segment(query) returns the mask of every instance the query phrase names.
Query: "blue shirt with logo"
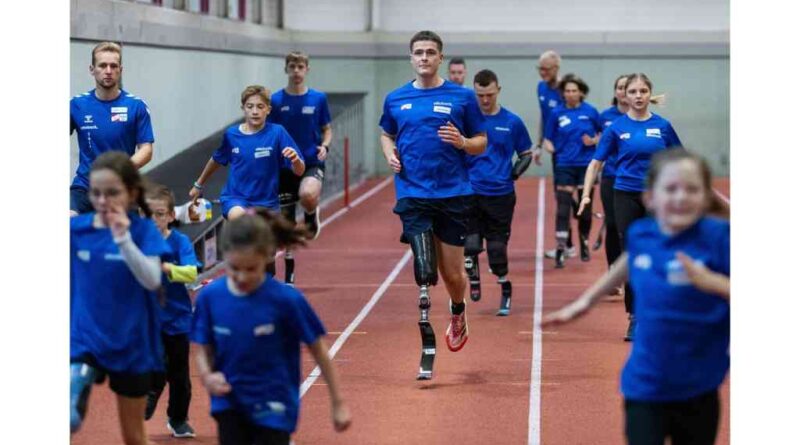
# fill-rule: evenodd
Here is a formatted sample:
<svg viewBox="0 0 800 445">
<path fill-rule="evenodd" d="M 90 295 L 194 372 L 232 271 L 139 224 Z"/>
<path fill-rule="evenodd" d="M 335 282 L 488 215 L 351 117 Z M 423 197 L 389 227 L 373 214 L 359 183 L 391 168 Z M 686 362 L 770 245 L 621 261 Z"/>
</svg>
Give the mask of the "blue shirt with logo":
<svg viewBox="0 0 800 445">
<path fill-rule="evenodd" d="M 162 288 L 166 298 L 165 304 L 161 309 L 162 332 L 168 335 L 188 334 L 191 329 L 192 305 L 190 297 L 185 284 L 183 283 L 169 281 L 166 274 L 162 274 Z M 199 266 L 191 241 L 188 236 L 172 228 L 171 234 L 165 239 L 170 250 L 164 261 L 180 266 Z"/>
<path fill-rule="evenodd" d="M 220 164 L 226 166 L 230 164 L 230 169 L 220 200 L 238 199 L 245 200 L 252 206 L 258 206 L 279 210 L 278 190 L 280 167 L 291 168 L 291 162 L 281 154 L 284 148 L 294 148 L 302 160 L 303 158 L 295 142 L 281 125 L 266 123 L 261 130 L 253 134 L 246 134 L 241 131 L 238 124 L 229 127 L 224 134 L 220 147 L 214 153 L 211 159 Z"/>
<path fill-rule="evenodd" d="M 486 150 L 479 155 L 467 155 L 467 161 L 469 168 L 469 176 L 472 187 L 476 194 L 494 196 L 505 195 L 514 192 L 514 185 L 511 177 L 512 165 L 512 159 L 515 152 L 518 154 L 530 150 L 533 144 L 523 121 L 515 114 L 505 108 L 501 107 L 499 112 L 494 115 L 485 115 L 488 141 Z"/>
<path fill-rule="evenodd" d="M 74 360 L 88 356 L 93 357 L 97 364 L 107 371 L 138 374 L 163 370 L 163 351 L 160 334 L 159 304 L 157 293 L 146 289 L 138 282 L 122 257 L 109 229 L 93 227 L 94 212 L 70 218 L 70 273 L 71 277 L 70 324 L 70 358 Z M 149 219 L 140 217 L 136 212 L 129 212 L 130 224 L 129 231 L 133 241 L 145 256 L 164 258 L 169 249 L 154 223 Z"/>
<path fill-rule="evenodd" d="M 556 156 L 555 161 L 557 166 L 570 167 L 580 167 L 587 166 L 590 162 L 595 149 L 595 145 L 585 146 L 582 139 L 584 134 L 593 138 L 602 128 L 597 110 L 591 105 L 582 101 L 576 108 L 569 108 L 564 105 L 557 106 L 552 112 L 546 127 L 544 137 L 552 142 Z"/>
<path fill-rule="evenodd" d="M 450 122 L 467 138 L 486 132 L 485 119 L 479 108 L 474 92 L 445 79 L 440 87 L 422 89 L 413 87 L 413 82 L 409 82 L 388 94 L 384 102 L 380 126 L 385 133 L 394 136 L 402 168 L 395 176 L 396 198 L 444 198 L 474 194 L 468 177 L 467 153 L 441 140 L 438 134 L 439 128 Z"/>
<path fill-rule="evenodd" d="M 192 340 L 197 343 L 212 346 L 214 351 L 213 365 L 215 371 L 222 372 L 233 389 L 225 396 L 211 396 L 211 414 L 232 409 L 245 414 L 253 424 L 289 432 L 295 431 L 299 409 L 299 393 L 301 377 L 301 343 L 311 345 L 326 333 L 323 325 L 302 294 L 297 289 L 281 283 L 268 274 L 263 284 L 249 295 L 237 296 L 231 292 L 227 278 L 218 279 L 201 290 L 197 298 L 192 330 Z"/>
<path fill-rule="evenodd" d="M 79 164 L 71 186 L 89 190 L 89 174 L 91 165 L 98 156 L 105 152 L 115 150 L 126 152 L 129 156 L 134 154 L 138 144 L 153 143 L 154 139 L 149 110 L 143 100 L 123 90 L 116 99 L 106 101 L 98 99 L 93 89 L 86 93 L 73 97 L 70 102 L 70 133 L 77 131 L 77 137 L 79 149 Z"/>
<path fill-rule="evenodd" d="M 620 112 L 616 105 L 614 105 L 600 112 L 600 119 L 602 126 L 604 132 L 613 122 L 625 113 Z M 610 153 L 608 158 L 605 162 L 602 174 L 604 178 L 615 178 L 616 174 L 616 152 Z"/>
<path fill-rule="evenodd" d="M 669 121 L 652 112 L 651 117 L 644 121 L 636 121 L 625 115 L 618 118 L 604 131 L 594 155 L 594 159 L 606 162 L 613 153 L 617 153 L 615 189 L 624 191 L 635 192 L 644 191 L 646 174 L 649 168 L 652 155 L 657 152 L 668 148 L 683 145 Z"/>
<path fill-rule="evenodd" d="M 690 284 L 684 270 L 675 255 L 679 251 L 704 264 L 710 270 L 730 277 L 730 227 L 729 222 L 705 216 L 691 227 L 677 234 L 667 235 L 662 233 L 655 219 L 649 217 L 633 222 L 626 236 L 629 259 L 629 279 L 636 296 L 634 308 L 637 320 L 636 338 L 621 377 L 621 389 L 626 399 L 657 402 L 685 400 L 716 389 L 724 379 L 729 367 L 730 303 L 719 296 L 702 291 Z"/>
<path fill-rule="evenodd" d="M 271 99 L 271 111 L 266 121 L 282 125 L 299 147 L 306 161 L 307 167 L 325 163 L 317 158 L 317 148 L 322 142 L 322 128 L 330 123 L 331 119 L 326 94 L 308 87 L 307 93 L 300 95 L 292 95 L 282 89 L 272 94 Z"/>
</svg>

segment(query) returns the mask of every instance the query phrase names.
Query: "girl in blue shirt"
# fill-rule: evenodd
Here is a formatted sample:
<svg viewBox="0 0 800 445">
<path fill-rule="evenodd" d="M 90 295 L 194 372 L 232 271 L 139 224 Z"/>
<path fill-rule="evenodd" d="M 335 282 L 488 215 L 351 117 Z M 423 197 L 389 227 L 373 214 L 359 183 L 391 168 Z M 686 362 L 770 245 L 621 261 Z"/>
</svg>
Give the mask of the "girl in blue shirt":
<svg viewBox="0 0 800 445">
<path fill-rule="evenodd" d="M 95 211 L 74 217 L 70 222 L 70 256 L 71 286 L 70 321 L 71 431 L 76 431 L 82 422 L 92 382 L 108 377 L 111 390 L 116 393 L 122 436 L 126 445 L 146 445 L 144 414 L 147 392 L 163 369 L 157 291 L 161 283 L 161 259 L 169 250 L 151 219 L 141 217 L 131 207 L 137 205 L 148 217 L 151 211 L 144 199 L 142 179 L 126 153 L 112 150 L 101 155 L 93 163 L 89 176 L 90 199 Z"/>
<path fill-rule="evenodd" d="M 545 128 L 544 148 L 549 152 L 554 154 L 555 167 L 554 174 L 557 201 L 556 230 L 557 247 L 555 256 L 556 268 L 564 267 L 570 221 L 574 201 L 573 196 L 576 190 L 580 191 L 587 166 L 591 160 L 596 145 L 600 137 L 599 133 L 601 129 L 598 111 L 584 100 L 589 91 L 588 85 L 580 78 L 573 74 L 568 74 L 558 84 L 565 102 L 553 110 Z M 579 218 L 579 231 L 581 259 L 589 262 L 589 251 L 588 240 L 591 227 L 591 212 L 587 212 Z M 593 184 L 589 184 L 586 193 L 591 194 Z"/>
<path fill-rule="evenodd" d="M 718 389 L 726 376 L 729 365 L 730 226 L 727 221 L 705 215 L 714 202 L 710 170 L 704 159 L 681 149 L 671 149 L 654 154 L 648 176 L 644 201 L 654 216 L 640 219 L 632 224 L 628 231 L 627 251 L 620 256 L 611 269 L 578 299 L 564 308 L 545 317 L 543 324 L 566 322 L 583 314 L 605 294 L 628 278 L 638 295 L 635 302 L 638 321 L 634 343 L 628 360 L 622 372 L 621 389 L 625 398 L 626 434 L 629 445 L 662 444 L 669 436 L 673 445 L 714 445 L 719 419 Z"/>
<path fill-rule="evenodd" d="M 258 85 L 252 85 L 245 88 L 241 95 L 241 107 L 244 113 L 244 123 L 232 126 L 225 131 L 221 145 L 207 163 L 199 178 L 195 181 L 189 195 L 194 201 L 201 196 L 204 184 L 219 167 L 231 164 L 231 169 L 220 198 L 223 214 L 228 219 L 234 219 L 243 215 L 247 209 L 258 206 L 278 210 L 279 206 L 278 195 L 279 173 L 282 166 L 292 170 L 297 177 L 304 173 L 305 165 L 296 143 L 281 125 L 266 122 L 271 106 L 269 89 Z"/>
<path fill-rule="evenodd" d="M 295 226 L 280 215 L 264 209 L 256 209 L 226 225 L 222 239 L 224 255 L 227 266 L 227 278 L 216 280 L 202 290 L 197 297 L 192 329 L 192 340 L 200 345 L 197 357 L 198 368 L 203 384 L 211 395 L 211 413 L 217 422 L 220 445 L 288 445 L 296 426 L 300 404 L 301 343 L 307 344 L 328 384 L 335 430 L 342 431 L 350 425 L 350 414 L 340 395 L 338 380 L 323 339 L 324 327 L 302 294 L 295 288 L 275 280 L 265 269 L 273 260 L 276 249 L 303 244 L 308 234 L 304 228 Z"/>
</svg>

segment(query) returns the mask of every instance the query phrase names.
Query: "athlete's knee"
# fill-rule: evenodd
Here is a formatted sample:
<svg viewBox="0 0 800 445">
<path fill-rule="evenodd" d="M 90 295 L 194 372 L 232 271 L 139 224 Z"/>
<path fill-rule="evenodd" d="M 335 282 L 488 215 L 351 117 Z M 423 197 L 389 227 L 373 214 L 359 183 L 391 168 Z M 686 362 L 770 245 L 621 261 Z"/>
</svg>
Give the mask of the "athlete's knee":
<svg viewBox="0 0 800 445">
<path fill-rule="evenodd" d="M 487 253 L 491 270 L 496 276 L 501 277 L 507 275 L 508 271 L 507 241 L 500 239 L 493 240 L 487 240 Z"/>
<path fill-rule="evenodd" d="M 480 254 L 483 250 L 482 242 L 482 238 L 480 234 L 475 233 L 473 234 L 469 234 L 465 237 L 464 254 L 466 256 L 472 256 Z"/>
<path fill-rule="evenodd" d="M 410 241 L 414 258 L 414 272 L 417 285 L 424 286 L 436 285 L 438 281 L 436 249 L 434 243 L 432 229 L 412 236 L 406 236 Z"/>
<path fill-rule="evenodd" d="M 245 215 L 246 213 L 246 209 L 240 206 L 234 206 L 228 211 L 227 216 L 226 214 L 228 221 L 233 220 Z"/>
</svg>

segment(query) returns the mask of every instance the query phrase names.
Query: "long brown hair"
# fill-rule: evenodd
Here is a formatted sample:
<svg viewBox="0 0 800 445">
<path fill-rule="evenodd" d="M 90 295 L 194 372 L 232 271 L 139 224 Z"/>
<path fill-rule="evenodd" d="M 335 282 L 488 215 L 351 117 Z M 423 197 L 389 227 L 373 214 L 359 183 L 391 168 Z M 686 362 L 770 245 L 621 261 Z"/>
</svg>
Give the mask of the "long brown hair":
<svg viewBox="0 0 800 445">
<path fill-rule="evenodd" d="M 91 172 L 107 169 L 118 175 L 130 194 L 137 193 L 136 203 L 148 218 L 152 216 L 152 212 L 146 202 L 145 193 L 145 181 L 126 153 L 114 150 L 101 154 L 93 163 L 91 167 Z"/>
<path fill-rule="evenodd" d="M 278 213 L 264 208 L 252 208 L 247 214 L 226 223 L 222 235 L 222 250 L 225 251 L 246 248 L 252 248 L 258 253 L 266 256 L 271 259 L 277 249 L 282 248 L 289 248 L 295 246 L 305 246 L 306 242 L 311 236 L 310 232 L 303 226 L 297 226 Z"/>
</svg>

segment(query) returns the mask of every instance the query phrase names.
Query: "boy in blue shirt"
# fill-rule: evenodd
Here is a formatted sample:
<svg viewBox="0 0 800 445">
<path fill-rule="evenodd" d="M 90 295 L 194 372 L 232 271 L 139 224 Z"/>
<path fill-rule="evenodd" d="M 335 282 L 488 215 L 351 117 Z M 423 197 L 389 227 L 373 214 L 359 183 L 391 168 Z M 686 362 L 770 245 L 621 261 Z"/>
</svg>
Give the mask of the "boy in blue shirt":
<svg viewBox="0 0 800 445">
<path fill-rule="evenodd" d="M 155 411 L 157 403 L 166 383 L 169 382 L 169 404 L 167 409 L 168 419 L 167 426 L 174 437 L 195 437 L 195 432 L 188 422 L 188 411 L 191 398 L 191 383 L 189 371 L 189 334 L 191 329 L 192 303 L 185 285 L 196 280 L 198 272 L 198 263 L 190 238 L 169 226 L 175 221 L 174 195 L 166 186 L 152 184 L 147 193 L 147 203 L 152 212 L 152 218 L 168 246 L 170 250 L 161 267 L 163 272 L 162 281 L 163 302 L 160 308 L 161 334 L 165 352 L 166 378 L 159 378 L 148 395 L 145 419 L 150 419 Z"/>
<path fill-rule="evenodd" d="M 459 351 L 468 339 L 464 298 L 466 279 L 463 263 L 463 248 L 467 222 L 465 217 L 471 205 L 473 191 L 469 181 L 466 156 L 481 154 L 486 146 L 485 118 L 480 111 L 474 93 L 439 76 L 438 69 L 443 59 L 441 38 L 432 31 L 419 31 L 410 41 L 410 61 L 415 73 L 415 79 L 389 93 L 385 98 L 380 125 L 382 129 L 381 143 L 384 156 L 395 175 L 396 203 L 394 212 L 399 215 L 403 225 L 402 241 L 410 243 L 414 254 L 415 279 L 420 288 L 420 328 L 423 340 L 423 352 L 418 379 L 431 379 L 435 349 L 435 337 L 428 318 L 430 304 L 428 287 L 437 283 L 437 269 L 441 271 L 451 302 L 451 321 L 446 334 L 446 344 L 451 351 Z"/>
<path fill-rule="evenodd" d="M 92 63 L 89 68 L 90 72 L 95 79 L 96 87 L 88 92 L 73 97 L 70 102 L 70 133 L 77 132 L 79 151 L 79 161 L 75 177 L 70 188 L 70 205 L 71 217 L 94 210 L 88 197 L 90 167 L 96 158 L 102 153 L 113 150 L 120 150 L 128 154 L 136 167 L 141 168 L 152 159 L 154 137 L 150 119 L 149 109 L 143 100 L 121 89 L 120 84 L 122 69 L 121 48 L 118 44 L 110 42 L 101 42 L 92 49 Z"/>
<path fill-rule="evenodd" d="M 470 223 L 470 228 L 465 241 L 465 265 L 470 282 L 470 295 L 474 302 L 480 300 L 480 284 L 478 255 L 483 249 L 483 241 L 485 238 L 490 270 L 496 275 L 501 286 L 501 303 L 497 315 L 504 316 L 509 315 L 512 289 L 511 282 L 507 279 L 508 267 L 507 244 L 509 240 L 516 198 L 513 183 L 530 165 L 532 154 L 532 141 L 524 124 L 518 116 L 498 104 L 497 100 L 501 89 L 496 74 L 489 70 L 482 70 L 474 76 L 474 88 L 481 111 L 487 120 L 488 144 L 484 153 L 476 156 L 467 156 L 470 180 L 475 196 L 475 206 Z M 517 153 L 517 162 L 512 165 L 513 154 Z"/>
</svg>

